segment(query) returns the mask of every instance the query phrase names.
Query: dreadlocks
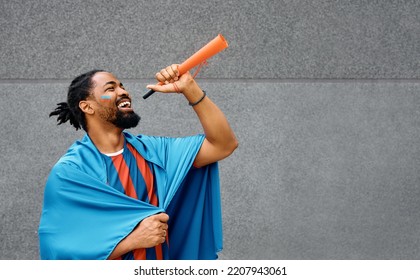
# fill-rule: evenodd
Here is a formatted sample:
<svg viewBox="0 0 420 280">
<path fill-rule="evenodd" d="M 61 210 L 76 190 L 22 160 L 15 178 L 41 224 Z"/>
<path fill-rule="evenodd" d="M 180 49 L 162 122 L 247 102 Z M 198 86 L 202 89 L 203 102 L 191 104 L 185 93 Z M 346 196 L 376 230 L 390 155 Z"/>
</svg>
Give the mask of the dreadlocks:
<svg viewBox="0 0 420 280">
<path fill-rule="evenodd" d="M 67 102 L 58 103 L 56 109 L 49 114 L 49 117 L 57 115 L 57 121 L 59 125 L 68 121 L 74 126 L 77 130 L 82 128 L 87 132 L 86 120 L 83 112 L 79 107 L 79 102 L 87 99 L 93 86 L 92 77 L 98 72 L 105 72 L 102 70 L 91 70 L 75 78 L 71 83 L 68 90 Z"/>
</svg>

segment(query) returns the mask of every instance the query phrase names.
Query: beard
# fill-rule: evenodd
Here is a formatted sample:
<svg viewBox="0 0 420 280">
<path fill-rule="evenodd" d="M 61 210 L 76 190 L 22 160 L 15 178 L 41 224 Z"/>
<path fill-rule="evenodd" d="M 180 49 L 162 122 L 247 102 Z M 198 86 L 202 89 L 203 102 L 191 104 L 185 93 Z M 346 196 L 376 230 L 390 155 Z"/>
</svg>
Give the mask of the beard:
<svg viewBox="0 0 420 280">
<path fill-rule="evenodd" d="M 105 108 L 105 110 L 101 112 L 100 113 L 101 117 L 109 122 L 113 124 L 117 127 L 122 129 L 126 129 L 133 128 L 137 126 L 141 118 L 140 116 L 133 111 L 129 112 L 123 112 L 117 109 L 117 110 L 109 108 Z"/>
<path fill-rule="evenodd" d="M 133 111 L 131 112 L 126 112 L 124 113 L 118 110 L 116 114 L 116 117 L 110 122 L 112 123 L 116 126 L 122 129 L 127 129 L 136 127 L 141 119 L 140 116 Z"/>
</svg>

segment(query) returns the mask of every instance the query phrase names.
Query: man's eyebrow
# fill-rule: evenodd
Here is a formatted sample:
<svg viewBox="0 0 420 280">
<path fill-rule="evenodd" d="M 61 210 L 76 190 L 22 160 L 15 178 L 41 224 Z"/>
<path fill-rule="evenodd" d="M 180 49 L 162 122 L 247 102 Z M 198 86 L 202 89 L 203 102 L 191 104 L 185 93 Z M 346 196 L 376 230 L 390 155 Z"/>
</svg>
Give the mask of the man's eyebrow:
<svg viewBox="0 0 420 280">
<path fill-rule="evenodd" d="M 103 87 L 107 86 L 109 84 L 116 85 L 118 84 L 114 81 L 110 81 L 106 83 L 105 83 Z M 122 87 L 123 87 L 123 85 L 120 81 L 119 86 Z"/>
<path fill-rule="evenodd" d="M 116 85 L 118 84 L 114 81 L 110 81 L 106 83 L 105 82 L 104 87 L 108 85 L 109 84 Z"/>
</svg>

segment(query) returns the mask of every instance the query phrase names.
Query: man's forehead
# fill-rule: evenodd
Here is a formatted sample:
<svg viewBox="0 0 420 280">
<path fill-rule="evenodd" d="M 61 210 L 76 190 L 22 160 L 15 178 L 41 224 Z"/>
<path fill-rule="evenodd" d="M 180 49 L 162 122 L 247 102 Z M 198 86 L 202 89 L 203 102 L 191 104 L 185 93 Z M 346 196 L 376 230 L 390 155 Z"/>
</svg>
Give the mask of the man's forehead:
<svg viewBox="0 0 420 280">
<path fill-rule="evenodd" d="M 99 86 L 103 86 L 108 83 L 111 82 L 113 82 L 118 83 L 118 79 L 111 73 L 107 72 L 98 72 L 92 77 L 92 81 L 97 85 Z"/>
</svg>

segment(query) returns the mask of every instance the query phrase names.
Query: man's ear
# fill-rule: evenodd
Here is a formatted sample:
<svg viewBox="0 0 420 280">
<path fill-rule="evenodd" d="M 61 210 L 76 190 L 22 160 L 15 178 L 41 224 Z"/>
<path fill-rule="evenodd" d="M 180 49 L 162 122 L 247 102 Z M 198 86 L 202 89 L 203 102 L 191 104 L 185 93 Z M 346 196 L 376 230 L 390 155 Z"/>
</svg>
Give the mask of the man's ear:
<svg viewBox="0 0 420 280">
<path fill-rule="evenodd" d="M 94 113 L 94 109 L 93 108 L 88 100 L 83 100 L 79 102 L 79 107 L 82 111 L 83 112 L 86 114 L 88 114 L 92 115 Z"/>
</svg>

